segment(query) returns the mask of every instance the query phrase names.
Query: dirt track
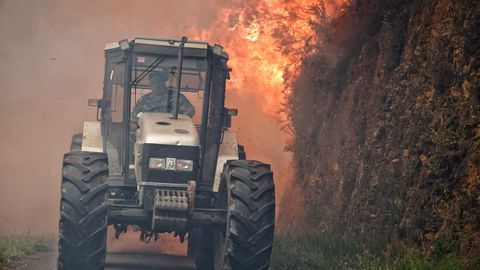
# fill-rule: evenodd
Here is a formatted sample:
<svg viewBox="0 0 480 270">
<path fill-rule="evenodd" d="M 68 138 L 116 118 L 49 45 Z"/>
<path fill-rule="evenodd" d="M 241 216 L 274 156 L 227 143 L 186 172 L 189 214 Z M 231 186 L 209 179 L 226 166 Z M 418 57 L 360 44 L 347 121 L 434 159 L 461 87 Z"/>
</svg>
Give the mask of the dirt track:
<svg viewBox="0 0 480 270">
<path fill-rule="evenodd" d="M 107 265 L 106 270 L 139 270 L 154 269 L 161 270 L 165 269 L 180 270 L 186 270 L 195 269 L 193 260 L 187 257 L 179 255 L 175 255 L 137 251 L 135 252 L 112 252 L 107 255 Z M 23 263 L 17 268 L 20 270 L 52 270 L 56 269 L 56 253 L 47 253 L 33 256 Z"/>
<path fill-rule="evenodd" d="M 137 233 L 129 233 L 116 240 L 109 233 L 108 244 L 107 264 L 105 270 L 145 270 L 149 269 L 162 270 L 191 270 L 195 269 L 194 263 L 193 259 L 186 256 L 186 243 L 182 244 L 178 244 L 178 239 L 168 236 L 162 236 L 158 242 L 146 244 L 139 241 Z M 17 266 L 17 270 L 56 270 L 57 253 L 55 252 L 37 254 L 32 256 Z M 51 249 L 56 251 L 56 246 Z"/>
</svg>

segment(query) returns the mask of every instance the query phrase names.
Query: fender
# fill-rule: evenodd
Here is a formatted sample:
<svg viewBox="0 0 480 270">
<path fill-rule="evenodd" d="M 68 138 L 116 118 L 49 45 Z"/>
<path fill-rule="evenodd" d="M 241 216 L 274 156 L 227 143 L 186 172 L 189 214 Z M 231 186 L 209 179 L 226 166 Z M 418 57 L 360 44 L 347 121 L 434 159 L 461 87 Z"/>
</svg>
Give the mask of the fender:
<svg viewBox="0 0 480 270">
<path fill-rule="evenodd" d="M 228 160 L 239 160 L 238 151 L 237 136 L 235 132 L 231 132 L 226 130 L 223 133 L 222 141 L 219 147 L 219 152 L 217 162 L 215 175 L 214 182 L 212 189 L 213 192 L 218 192 L 219 187 L 221 178 L 221 175 L 223 171 L 224 165 Z"/>
<path fill-rule="evenodd" d="M 104 151 L 103 142 L 103 138 L 101 132 L 101 123 L 96 121 L 94 122 L 89 121 L 85 121 L 84 123 L 83 130 L 82 151 L 89 152 L 94 152 L 103 153 Z"/>
</svg>

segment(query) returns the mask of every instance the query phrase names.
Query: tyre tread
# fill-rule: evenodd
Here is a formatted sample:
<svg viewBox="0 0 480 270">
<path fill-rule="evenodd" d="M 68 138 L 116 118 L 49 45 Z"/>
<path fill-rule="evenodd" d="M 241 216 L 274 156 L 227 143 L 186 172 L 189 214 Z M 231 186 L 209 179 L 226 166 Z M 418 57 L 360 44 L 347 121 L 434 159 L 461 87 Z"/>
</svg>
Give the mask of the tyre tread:
<svg viewBox="0 0 480 270">
<path fill-rule="evenodd" d="M 227 250 L 227 255 L 225 261 L 225 269 L 235 269 L 233 270 L 245 269 L 260 270 L 269 268 L 273 241 L 274 224 L 275 214 L 275 203 L 273 174 L 270 170 L 270 165 L 255 161 L 236 160 L 234 161 L 229 161 L 224 175 L 231 190 L 231 195 L 229 207 L 230 214 L 230 227 L 235 229 L 230 229 L 229 234 L 229 240 L 232 248 Z M 240 183 L 244 184 L 243 188 L 239 188 Z M 247 207 L 238 207 L 243 204 Z"/>
<path fill-rule="evenodd" d="M 108 162 L 105 154 L 101 153 L 96 153 L 82 152 L 78 150 L 74 150 L 64 155 L 62 174 L 63 177 L 62 182 L 59 243 L 58 268 L 60 270 L 104 269 L 105 264 L 106 246 L 107 211 L 106 197 L 109 185 L 105 183 L 108 175 Z"/>
</svg>

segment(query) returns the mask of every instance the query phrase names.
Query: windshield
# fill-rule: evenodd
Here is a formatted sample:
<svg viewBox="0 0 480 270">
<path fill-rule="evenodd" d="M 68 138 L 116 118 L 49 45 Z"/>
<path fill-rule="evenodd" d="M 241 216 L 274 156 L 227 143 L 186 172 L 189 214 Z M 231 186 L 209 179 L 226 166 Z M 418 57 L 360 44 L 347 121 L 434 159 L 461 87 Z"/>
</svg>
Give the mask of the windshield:
<svg viewBox="0 0 480 270">
<path fill-rule="evenodd" d="M 111 51 L 107 56 L 104 91 L 104 99 L 107 103 L 103 111 L 103 120 L 107 123 L 105 133 L 107 137 L 105 143 L 109 158 L 109 172 L 113 175 L 121 175 L 126 171 L 123 163 L 127 157 L 126 153 L 133 154 L 133 146 L 137 125 L 132 124 L 138 120 L 139 112 L 159 112 L 170 113 L 173 109 L 173 97 L 177 76 L 176 66 L 178 60 L 176 56 L 171 56 L 148 54 L 132 54 L 130 87 L 125 87 L 126 80 L 125 73 L 127 66 L 121 55 Z M 181 88 L 181 94 L 179 98 L 179 114 L 189 116 L 197 127 L 201 125 L 206 81 L 207 59 L 203 58 L 185 57 L 183 61 Z M 125 125 L 130 129 L 129 144 L 125 144 Z M 129 114 L 124 109 L 127 101 L 130 100 L 130 112 Z M 130 114 L 130 122 L 125 122 L 125 116 Z M 128 162 L 132 164 L 134 160 L 133 156 L 128 158 Z M 127 91 L 130 91 L 130 99 L 127 99 Z"/>
<path fill-rule="evenodd" d="M 173 99 L 177 78 L 177 56 L 137 54 L 133 56 L 132 71 L 132 118 L 136 118 L 140 112 L 171 112 L 173 109 Z M 205 90 L 206 70 L 206 60 L 198 58 L 183 58 L 183 64 L 179 102 L 179 113 L 190 116 L 196 125 L 200 124 L 203 101 L 203 91 Z"/>
</svg>

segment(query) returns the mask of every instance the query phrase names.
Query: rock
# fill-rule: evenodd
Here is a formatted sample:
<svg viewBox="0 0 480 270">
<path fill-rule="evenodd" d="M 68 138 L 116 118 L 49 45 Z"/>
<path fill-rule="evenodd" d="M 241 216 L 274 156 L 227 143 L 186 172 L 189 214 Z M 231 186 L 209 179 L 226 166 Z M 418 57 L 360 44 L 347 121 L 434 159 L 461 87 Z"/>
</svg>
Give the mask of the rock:
<svg viewBox="0 0 480 270">
<path fill-rule="evenodd" d="M 477 227 L 477 225 L 472 223 L 467 223 L 464 227 L 464 231 L 469 232 L 475 231 Z"/>
<path fill-rule="evenodd" d="M 429 233 L 425 233 L 423 236 L 425 240 L 430 241 L 434 239 L 436 234 L 433 232 L 427 232 Z"/>
<path fill-rule="evenodd" d="M 390 165 L 395 165 L 399 163 L 400 161 L 400 159 L 394 159 L 390 161 Z"/>
</svg>

